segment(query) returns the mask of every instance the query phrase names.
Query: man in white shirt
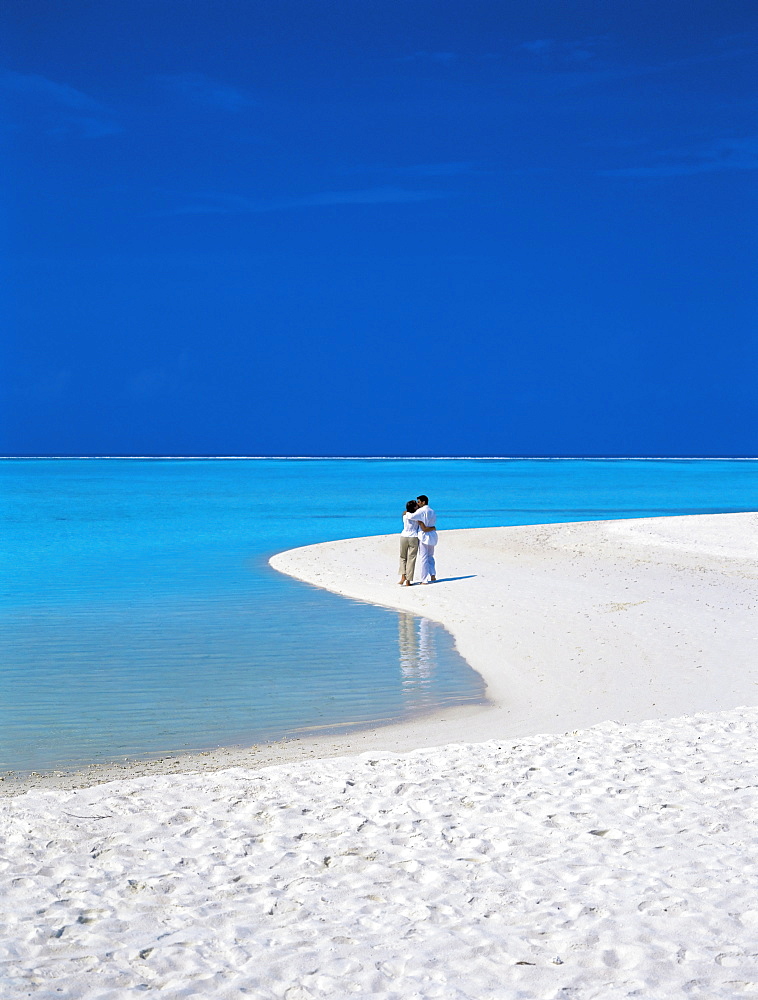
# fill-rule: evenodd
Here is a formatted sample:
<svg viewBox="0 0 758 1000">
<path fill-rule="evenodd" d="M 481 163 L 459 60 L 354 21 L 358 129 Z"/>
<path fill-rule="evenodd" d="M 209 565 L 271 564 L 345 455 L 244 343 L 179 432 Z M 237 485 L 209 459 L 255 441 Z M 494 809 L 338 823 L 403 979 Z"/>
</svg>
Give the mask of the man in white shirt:
<svg viewBox="0 0 758 1000">
<path fill-rule="evenodd" d="M 436 570 L 434 552 L 437 543 L 436 520 L 435 512 L 429 505 L 428 497 L 421 495 L 417 497 L 419 507 L 412 517 L 419 527 L 419 548 L 417 573 L 422 584 L 436 582 Z"/>
</svg>

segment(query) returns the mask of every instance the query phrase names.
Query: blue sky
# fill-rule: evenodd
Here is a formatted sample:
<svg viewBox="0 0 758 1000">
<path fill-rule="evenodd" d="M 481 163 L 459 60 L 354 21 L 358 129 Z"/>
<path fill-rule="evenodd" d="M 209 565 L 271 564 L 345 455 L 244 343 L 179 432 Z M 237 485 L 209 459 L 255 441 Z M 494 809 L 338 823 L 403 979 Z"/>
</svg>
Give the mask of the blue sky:
<svg viewBox="0 0 758 1000">
<path fill-rule="evenodd" d="M 2 405 L 1 454 L 758 455 L 756 224 L 758 7 L 750 0 L 614 0 L 574 2 L 379 0 L 4 0 L 0 59 L 5 187 Z"/>
</svg>

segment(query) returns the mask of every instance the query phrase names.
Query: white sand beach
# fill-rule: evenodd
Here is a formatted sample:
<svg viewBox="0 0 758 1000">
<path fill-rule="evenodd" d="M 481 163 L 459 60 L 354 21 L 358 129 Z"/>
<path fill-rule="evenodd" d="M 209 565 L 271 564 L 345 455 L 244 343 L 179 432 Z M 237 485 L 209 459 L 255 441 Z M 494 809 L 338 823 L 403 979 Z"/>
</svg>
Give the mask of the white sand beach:
<svg viewBox="0 0 758 1000">
<path fill-rule="evenodd" d="M 350 597 L 414 612 L 445 624 L 464 658 L 486 679 L 490 708 L 449 710 L 439 722 L 433 718 L 383 733 L 384 748 L 404 749 L 459 740 L 481 740 L 581 728 L 609 720 L 629 722 L 758 704 L 758 513 L 744 513 L 443 531 L 438 549 L 439 584 L 406 588 L 397 587 L 397 536 L 378 536 L 309 546 L 279 554 L 270 561 L 275 569 Z"/>
<path fill-rule="evenodd" d="M 450 629 L 462 654 L 486 679 L 490 705 L 435 713 L 426 719 L 309 745 L 297 752 L 319 757 L 261 768 L 250 754 L 241 766 L 123 778 L 82 788 L 42 786 L 0 799 L 1 996 L 122 999 L 153 990 L 163 997 L 343 998 L 368 996 L 457 1000 L 658 997 L 728 998 L 758 994 L 758 628 L 758 514 L 737 514 L 440 532 L 438 585 L 401 589 L 395 585 L 396 536 L 315 545 L 275 556 L 275 568 L 342 594 L 424 614 Z"/>
</svg>

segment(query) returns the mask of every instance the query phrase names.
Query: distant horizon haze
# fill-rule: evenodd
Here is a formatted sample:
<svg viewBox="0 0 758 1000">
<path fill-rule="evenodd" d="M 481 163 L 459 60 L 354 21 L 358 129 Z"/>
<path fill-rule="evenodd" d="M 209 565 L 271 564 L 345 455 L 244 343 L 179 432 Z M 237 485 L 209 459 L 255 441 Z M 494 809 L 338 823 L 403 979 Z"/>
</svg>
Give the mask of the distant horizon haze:
<svg viewBox="0 0 758 1000">
<path fill-rule="evenodd" d="M 132 455 L 128 454 L 94 455 L 30 455 L 0 455 L 0 461 L 46 460 L 93 461 L 121 460 L 144 461 L 331 461 L 339 460 L 350 461 L 595 461 L 642 461 L 661 462 L 738 461 L 747 462 L 758 461 L 758 456 L 732 455 L 516 455 L 295 455 L 235 455 L 231 454 L 203 455 Z"/>
</svg>

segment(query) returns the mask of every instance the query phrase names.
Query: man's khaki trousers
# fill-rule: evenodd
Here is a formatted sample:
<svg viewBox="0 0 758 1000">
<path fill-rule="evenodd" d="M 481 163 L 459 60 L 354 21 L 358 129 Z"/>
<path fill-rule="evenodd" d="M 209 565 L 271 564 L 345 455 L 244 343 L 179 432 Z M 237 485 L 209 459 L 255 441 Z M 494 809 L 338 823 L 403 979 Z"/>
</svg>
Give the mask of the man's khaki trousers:
<svg viewBox="0 0 758 1000">
<path fill-rule="evenodd" d="M 400 565 L 399 569 L 400 575 L 405 577 L 408 582 L 412 582 L 415 569 L 415 565 L 419 547 L 419 541 L 418 537 L 400 536 Z"/>
</svg>

